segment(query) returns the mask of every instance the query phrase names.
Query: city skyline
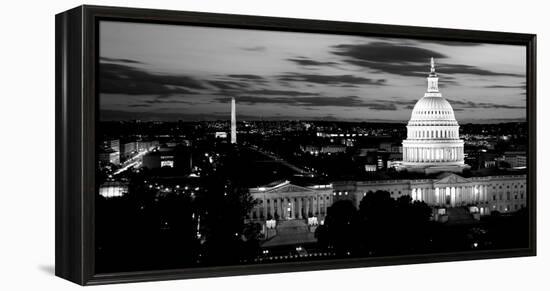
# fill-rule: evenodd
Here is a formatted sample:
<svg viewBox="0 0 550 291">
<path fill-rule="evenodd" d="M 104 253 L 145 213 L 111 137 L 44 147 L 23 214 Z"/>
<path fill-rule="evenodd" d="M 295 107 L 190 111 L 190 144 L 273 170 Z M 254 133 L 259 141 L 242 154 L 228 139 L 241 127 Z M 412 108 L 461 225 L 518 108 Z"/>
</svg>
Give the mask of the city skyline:
<svg viewBox="0 0 550 291">
<path fill-rule="evenodd" d="M 230 120 L 230 98 L 235 97 L 238 108 L 237 120 L 310 120 L 407 122 L 414 105 L 426 90 L 426 78 L 430 70 L 429 58 L 435 57 L 443 95 L 453 107 L 458 121 L 462 123 L 491 123 L 509 121 L 525 121 L 525 52 L 522 46 L 432 41 L 251 30 L 111 22 L 100 22 L 100 121 L 129 119 L 175 121 Z"/>
</svg>

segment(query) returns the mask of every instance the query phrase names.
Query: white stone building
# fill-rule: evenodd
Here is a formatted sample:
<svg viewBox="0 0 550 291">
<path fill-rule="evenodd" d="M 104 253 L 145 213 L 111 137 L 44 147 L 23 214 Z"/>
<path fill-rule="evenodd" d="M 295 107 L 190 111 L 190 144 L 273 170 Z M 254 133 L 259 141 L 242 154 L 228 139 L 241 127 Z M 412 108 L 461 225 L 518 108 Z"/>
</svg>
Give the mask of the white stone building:
<svg viewBox="0 0 550 291">
<path fill-rule="evenodd" d="M 299 232 L 311 232 L 316 224 L 322 224 L 330 206 L 336 201 L 343 199 L 352 200 L 357 208 L 362 198 L 369 192 L 386 191 L 394 198 L 407 195 L 416 201 L 421 201 L 433 207 L 437 219 L 446 218 L 446 210 L 467 207 L 466 213 L 476 218 L 497 211 L 502 213 L 513 212 L 525 207 L 527 202 L 527 178 L 525 174 L 518 175 L 487 176 L 466 178 L 458 175 L 470 167 L 464 163 L 464 141 L 459 138 L 459 126 L 455 118 L 452 106 L 442 96 L 438 88 L 438 79 L 432 57 L 427 93 L 414 106 L 407 128 L 407 138 L 403 142 L 403 162 L 396 167 L 400 169 L 418 173 L 431 174 L 422 179 L 381 180 L 361 181 L 333 181 L 330 185 L 309 187 L 296 186 L 286 182 L 280 184 L 250 189 L 251 194 L 258 202 L 249 215 L 249 220 L 265 222 L 264 229 L 265 233 L 275 235 L 285 229 L 293 229 L 285 239 L 281 239 L 281 244 L 315 241 L 312 234 L 300 238 Z"/>
<path fill-rule="evenodd" d="M 453 109 L 449 102 L 443 98 L 438 87 L 438 76 L 435 71 L 435 66 L 433 58 L 431 60 L 431 72 L 428 77 L 428 87 L 424 97 L 419 100 L 414 107 L 409 121 L 407 125 L 407 139 L 403 141 L 403 162 L 400 169 L 405 169 L 411 172 L 421 172 L 430 173 L 447 171 L 460 173 L 469 166 L 464 164 L 464 141 L 459 138 L 459 126 L 455 118 Z"/>
</svg>

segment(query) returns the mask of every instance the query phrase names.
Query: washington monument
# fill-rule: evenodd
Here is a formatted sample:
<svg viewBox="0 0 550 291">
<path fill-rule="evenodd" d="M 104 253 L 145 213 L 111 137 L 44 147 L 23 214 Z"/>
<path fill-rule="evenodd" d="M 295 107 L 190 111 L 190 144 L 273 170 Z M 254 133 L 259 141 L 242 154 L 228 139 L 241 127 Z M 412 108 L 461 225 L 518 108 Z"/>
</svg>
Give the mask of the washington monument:
<svg viewBox="0 0 550 291">
<path fill-rule="evenodd" d="M 232 97 L 231 104 L 231 142 L 232 144 L 236 144 L 237 143 L 236 128 L 236 116 L 235 99 L 236 98 Z"/>
</svg>

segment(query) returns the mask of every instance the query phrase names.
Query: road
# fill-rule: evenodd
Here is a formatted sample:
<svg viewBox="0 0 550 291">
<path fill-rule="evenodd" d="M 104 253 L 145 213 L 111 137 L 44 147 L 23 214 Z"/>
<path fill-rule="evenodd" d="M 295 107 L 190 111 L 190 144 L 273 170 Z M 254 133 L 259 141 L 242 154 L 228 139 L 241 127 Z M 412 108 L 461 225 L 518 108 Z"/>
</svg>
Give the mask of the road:
<svg viewBox="0 0 550 291">
<path fill-rule="evenodd" d="M 294 165 L 283 159 L 273 154 L 264 151 L 255 146 L 248 147 L 258 153 L 263 155 L 273 160 L 278 162 L 283 165 L 289 168 L 298 173 L 308 175 L 314 175 L 314 174 L 306 170 Z"/>
<path fill-rule="evenodd" d="M 146 150 L 140 152 L 134 156 L 123 163 L 123 167 L 114 172 L 113 176 L 114 175 L 117 175 L 123 172 L 132 167 L 138 166 L 140 165 L 142 161 L 141 158 L 146 154 L 150 152 L 150 150 Z"/>
</svg>

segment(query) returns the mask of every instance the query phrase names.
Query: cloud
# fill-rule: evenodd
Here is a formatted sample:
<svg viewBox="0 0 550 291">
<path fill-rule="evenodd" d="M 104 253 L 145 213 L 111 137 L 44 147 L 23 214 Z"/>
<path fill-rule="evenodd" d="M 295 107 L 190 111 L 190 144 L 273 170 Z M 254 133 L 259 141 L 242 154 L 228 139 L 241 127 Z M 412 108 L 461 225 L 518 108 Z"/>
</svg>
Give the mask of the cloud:
<svg viewBox="0 0 550 291">
<path fill-rule="evenodd" d="M 230 74 L 220 76 L 219 75 L 217 79 L 205 81 L 212 86 L 223 91 L 240 90 L 250 87 L 253 85 L 262 85 L 268 82 L 264 77 L 259 75 L 249 74 Z"/>
<path fill-rule="evenodd" d="M 482 69 L 474 66 L 458 64 L 450 64 L 442 63 L 437 65 L 437 71 L 446 74 L 466 74 L 486 76 L 501 76 L 522 77 L 526 76 L 522 74 L 517 74 L 502 72 L 498 72 Z"/>
<path fill-rule="evenodd" d="M 100 57 L 100 62 L 113 62 L 118 63 L 135 64 L 145 64 L 142 62 L 138 61 L 129 59 L 113 58 L 104 57 Z"/>
<path fill-rule="evenodd" d="M 128 107 L 149 107 L 152 105 L 146 104 L 132 104 L 128 105 Z"/>
<path fill-rule="evenodd" d="M 297 91 L 291 90 L 283 90 L 263 89 L 259 89 L 255 90 L 251 90 L 243 92 L 244 94 L 265 95 L 289 96 L 317 96 L 321 94 L 314 92 Z"/>
<path fill-rule="evenodd" d="M 426 77 L 428 74 L 430 69 L 429 64 L 425 62 L 421 64 L 401 63 L 389 63 L 374 61 L 369 61 L 354 59 L 348 59 L 344 61 L 346 62 L 360 67 L 368 68 L 374 70 L 379 73 L 386 73 L 399 75 L 403 76 L 414 77 Z"/>
<path fill-rule="evenodd" d="M 416 63 L 428 63 L 430 57 L 439 58 L 446 58 L 447 56 L 435 51 L 413 46 L 402 44 L 395 44 L 387 42 L 371 42 L 373 43 L 359 44 L 344 44 L 333 46 L 334 50 L 332 53 L 336 55 L 347 57 L 351 59 L 366 61 L 370 62 L 399 63 L 413 62 Z"/>
<path fill-rule="evenodd" d="M 452 106 L 455 111 L 460 111 L 466 109 L 525 109 L 525 105 L 513 105 L 501 104 L 486 102 L 463 101 L 457 100 L 448 100 Z"/>
<path fill-rule="evenodd" d="M 201 89 L 205 88 L 201 82 L 191 77 L 182 75 L 164 75 L 148 72 L 144 70 L 129 66 L 120 64 L 108 63 L 100 63 L 99 68 L 99 89 L 100 93 L 122 94 L 135 95 L 180 94 L 190 94 L 195 93 L 191 89 Z"/>
<path fill-rule="evenodd" d="M 174 112 L 166 112 L 155 110 L 139 111 L 109 110 L 100 110 L 100 121 L 128 120 L 157 121 L 159 120 L 166 121 L 176 121 L 180 120 L 187 121 L 219 120 L 228 120 L 230 113 L 222 115 L 214 114 L 197 114 L 181 112 L 176 113 Z"/>
<path fill-rule="evenodd" d="M 318 84 L 329 85 L 353 86 L 362 85 L 385 85 L 386 79 L 374 79 L 359 77 L 352 75 L 323 75 L 311 74 L 289 73 L 279 76 L 279 80 L 283 81 L 306 82 Z"/>
<path fill-rule="evenodd" d="M 351 107 L 349 108 L 357 107 L 368 108 L 374 110 L 389 110 L 393 111 L 398 109 L 396 105 L 400 105 L 399 102 L 395 102 L 388 100 L 375 100 L 371 102 L 366 102 L 356 96 L 330 97 L 321 96 L 311 97 L 294 97 L 290 98 L 280 97 L 269 97 L 247 96 L 239 96 L 235 98 L 237 103 L 249 105 L 268 104 L 278 104 L 303 107 L 307 110 L 312 110 L 316 107 L 325 107 L 329 106 L 334 107 Z M 221 97 L 214 100 L 225 103 L 230 102 L 231 98 Z"/>
<path fill-rule="evenodd" d="M 150 104 L 198 104 L 196 103 L 195 103 L 183 100 L 170 100 L 158 99 L 154 99 L 152 100 L 148 100 L 144 101 L 145 103 Z"/>
<path fill-rule="evenodd" d="M 251 47 L 243 47 L 242 49 L 246 51 L 261 52 L 265 51 L 268 49 L 264 46 L 255 46 Z"/>
<path fill-rule="evenodd" d="M 475 42 L 452 41 L 448 41 L 430 40 L 422 40 L 422 43 L 430 43 L 448 46 L 459 46 L 468 47 L 475 46 L 479 46 L 483 45 L 483 43 Z"/>
<path fill-rule="evenodd" d="M 491 86 L 486 86 L 483 88 L 500 89 L 515 89 L 513 88 L 522 89 L 526 89 L 526 85 L 489 85 Z"/>
<path fill-rule="evenodd" d="M 401 105 L 405 106 L 414 105 L 416 104 L 418 100 L 404 100 L 398 97 L 394 97 L 390 100 L 383 100 L 379 99 L 375 101 L 380 102 L 388 102 L 394 104 Z"/>
<path fill-rule="evenodd" d="M 296 58 L 291 58 L 287 59 L 287 60 L 295 63 L 302 66 L 328 66 L 337 65 L 338 63 L 330 61 L 318 61 L 303 57 L 300 57 Z"/>
<path fill-rule="evenodd" d="M 211 80 L 207 82 L 218 89 L 225 90 L 234 90 L 241 89 L 249 87 L 250 86 L 246 83 L 237 81 L 219 80 Z"/>
<path fill-rule="evenodd" d="M 415 77 L 426 76 L 430 71 L 429 62 L 431 57 L 436 58 L 437 68 L 437 72 L 445 75 L 462 74 L 466 74 L 482 76 L 499 76 L 524 77 L 524 75 L 505 72 L 498 72 L 484 69 L 474 66 L 441 62 L 437 62 L 437 59 L 445 59 L 449 57 L 434 50 L 413 46 L 409 43 L 372 42 L 363 44 L 342 44 L 334 46 L 332 53 L 344 57 L 344 61 L 350 64 L 374 70 L 378 72 Z M 451 42 L 435 42 L 441 44 L 451 45 Z"/>
<path fill-rule="evenodd" d="M 236 79 L 244 81 L 263 82 L 265 82 L 265 78 L 261 76 L 257 75 L 249 74 L 229 74 L 231 75 L 227 75 L 227 77 Z"/>
</svg>

